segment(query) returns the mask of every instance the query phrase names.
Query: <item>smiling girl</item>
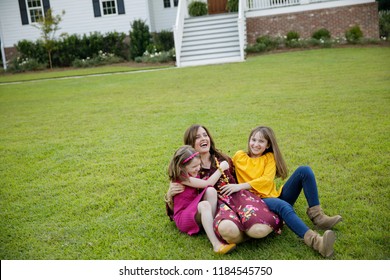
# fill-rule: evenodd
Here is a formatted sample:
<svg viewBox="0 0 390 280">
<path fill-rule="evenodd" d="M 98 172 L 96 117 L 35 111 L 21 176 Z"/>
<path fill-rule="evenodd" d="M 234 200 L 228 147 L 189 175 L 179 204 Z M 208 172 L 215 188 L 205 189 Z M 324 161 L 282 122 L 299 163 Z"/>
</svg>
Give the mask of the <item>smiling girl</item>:
<svg viewBox="0 0 390 280">
<path fill-rule="evenodd" d="M 220 169 L 216 171 L 206 180 L 200 179 L 198 174 L 201 167 L 201 162 L 199 154 L 191 146 L 185 145 L 178 149 L 175 153 L 169 165 L 168 172 L 169 177 L 172 182 L 180 183 L 185 186 L 184 191 L 176 195 L 173 199 L 174 204 L 173 211 L 173 219 L 179 230 L 190 235 L 198 233 L 202 224 L 207 236 L 212 244 L 214 252 L 221 254 L 226 254 L 235 248 L 236 244 L 225 244 L 220 241 L 215 234 L 213 228 L 213 222 L 217 207 L 217 192 L 212 186 L 218 181 L 223 171 L 229 168 L 229 164 L 225 161 L 221 162 Z"/>
<path fill-rule="evenodd" d="M 239 184 L 225 186 L 221 192 L 227 194 L 231 194 L 246 189 L 262 198 L 272 212 L 277 213 L 291 230 L 301 238 L 303 238 L 305 243 L 320 253 L 323 257 L 330 257 L 334 252 L 333 247 L 335 240 L 335 233 L 331 230 L 336 224 L 342 220 L 340 215 L 330 217 L 324 214 L 320 205 L 316 180 L 313 172 L 309 166 L 300 166 L 291 176 L 281 188 L 277 189 L 274 181 L 275 177 L 286 178 L 288 174 L 286 164 L 279 149 L 274 132 L 270 127 L 260 126 L 251 131 L 248 141 L 248 151 L 238 151 L 232 159 L 236 172 L 237 179 Z M 308 205 L 307 214 L 317 228 L 326 230 L 322 236 L 308 227 L 297 215 L 293 207 L 302 190 L 304 192 Z"/>
</svg>

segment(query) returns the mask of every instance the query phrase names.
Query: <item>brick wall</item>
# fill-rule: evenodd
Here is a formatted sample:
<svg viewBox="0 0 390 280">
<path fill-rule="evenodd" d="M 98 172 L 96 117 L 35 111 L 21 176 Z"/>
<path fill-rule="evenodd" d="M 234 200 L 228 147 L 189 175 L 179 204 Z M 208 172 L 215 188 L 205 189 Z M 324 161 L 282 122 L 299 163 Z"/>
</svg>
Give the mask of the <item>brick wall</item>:
<svg viewBox="0 0 390 280">
<path fill-rule="evenodd" d="M 310 38 L 313 32 L 321 28 L 325 28 L 329 30 L 332 37 L 338 38 L 345 37 L 345 31 L 349 29 L 353 26 L 358 25 L 361 29 L 365 38 L 379 38 L 379 22 L 377 2 L 341 7 L 308 11 L 259 17 L 247 18 L 247 40 L 248 44 L 254 44 L 258 36 L 269 35 L 274 37 L 279 36 L 284 36 L 290 31 L 294 31 L 298 32 L 301 38 Z"/>
</svg>

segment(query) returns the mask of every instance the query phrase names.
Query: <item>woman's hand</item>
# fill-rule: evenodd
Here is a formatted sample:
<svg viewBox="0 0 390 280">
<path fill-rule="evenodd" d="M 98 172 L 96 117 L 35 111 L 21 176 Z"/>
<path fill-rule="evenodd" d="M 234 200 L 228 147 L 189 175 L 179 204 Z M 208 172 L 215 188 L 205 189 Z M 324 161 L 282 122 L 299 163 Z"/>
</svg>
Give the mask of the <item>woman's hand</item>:
<svg viewBox="0 0 390 280">
<path fill-rule="evenodd" d="M 228 169 L 229 169 L 229 163 L 226 161 L 222 161 L 220 164 L 220 168 L 224 171 Z"/>
<path fill-rule="evenodd" d="M 219 188 L 221 188 L 221 193 L 225 195 L 230 195 L 241 190 L 241 188 L 239 184 L 229 184 L 225 185 Z"/>
<path fill-rule="evenodd" d="M 170 182 L 170 186 L 166 194 L 165 195 L 164 199 L 167 204 L 172 211 L 173 211 L 173 197 L 178 194 L 184 191 L 185 187 L 182 185 L 178 183 L 176 183 Z"/>
<path fill-rule="evenodd" d="M 185 187 L 182 185 L 178 183 L 176 183 L 170 182 L 170 186 L 167 193 L 167 197 L 171 200 L 172 200 L 174 196 L 184 191 Z"/>
</svg>

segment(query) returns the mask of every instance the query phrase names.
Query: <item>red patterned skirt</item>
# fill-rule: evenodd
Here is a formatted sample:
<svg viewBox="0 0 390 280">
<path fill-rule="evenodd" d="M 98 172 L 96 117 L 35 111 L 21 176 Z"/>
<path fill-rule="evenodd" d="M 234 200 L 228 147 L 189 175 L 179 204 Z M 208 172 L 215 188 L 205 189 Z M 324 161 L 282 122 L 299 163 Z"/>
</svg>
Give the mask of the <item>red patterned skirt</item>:
<svg viewBox="0 0 390 280">
<path fill-rule="evenodd" d="M 241 231 L 247 231 L 255 224 L 265 224 L 271 227 L 275 233 L 280 234 L 283 223 L 277 214 L 271 212 L 263 200 L 259 197 L 247 190 L 241 190 L 228 196 L 223 194 L 219 196 L 217 213 L 214 222 L 214 230 L 217 236 L 221 241 L 225 242 L 217 230 L 220 222 L 225 219 L 234 222 Z"/>
</svg>

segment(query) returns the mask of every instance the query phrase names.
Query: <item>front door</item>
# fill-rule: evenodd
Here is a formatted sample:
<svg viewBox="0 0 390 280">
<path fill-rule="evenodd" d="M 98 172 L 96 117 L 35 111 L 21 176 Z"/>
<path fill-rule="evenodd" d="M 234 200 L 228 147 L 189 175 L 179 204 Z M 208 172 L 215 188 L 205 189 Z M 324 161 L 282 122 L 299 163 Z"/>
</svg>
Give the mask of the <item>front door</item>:
<svg viewBox="0 0 390 280">
<path fill-rule="evenodd" d="M 227 12 L 226 8 L 227 2 L 227 0 L 208 0 L 208 14 L 214 14 L 225 13 Z"/>
</svg>

